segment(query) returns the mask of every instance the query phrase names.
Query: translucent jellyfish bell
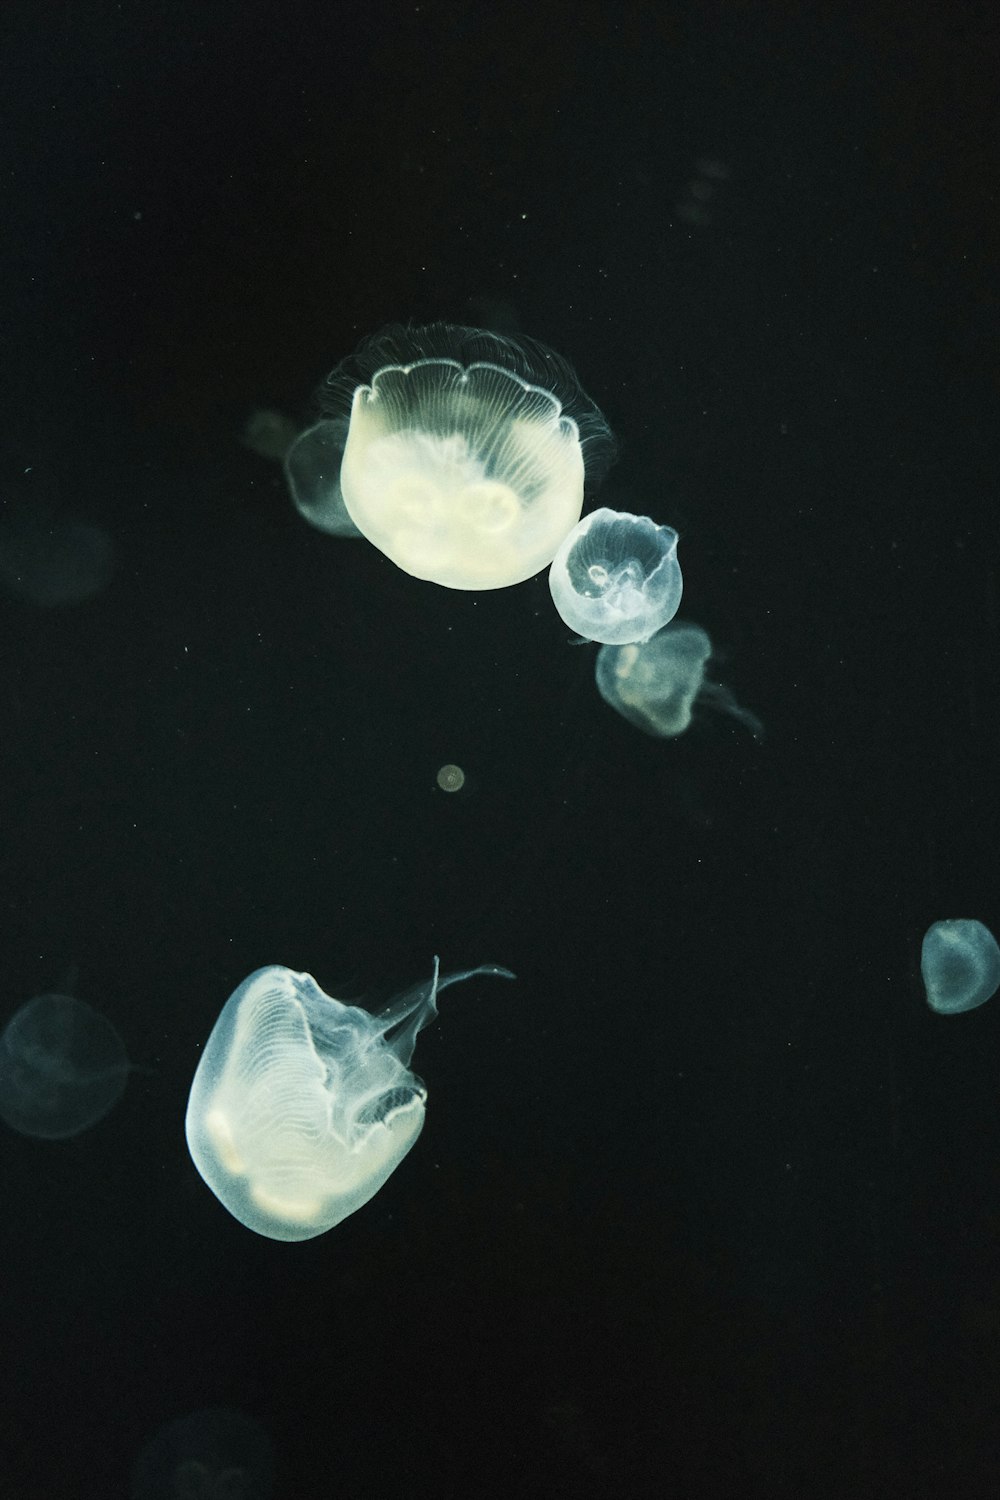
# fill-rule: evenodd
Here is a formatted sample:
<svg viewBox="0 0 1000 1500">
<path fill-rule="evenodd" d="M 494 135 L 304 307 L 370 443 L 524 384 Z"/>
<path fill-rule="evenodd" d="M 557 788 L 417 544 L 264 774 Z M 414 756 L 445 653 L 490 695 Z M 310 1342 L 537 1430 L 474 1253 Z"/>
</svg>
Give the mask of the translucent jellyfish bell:
<svg viewBox="0 0 1000 1500">
<path fill-rule="evenodd" d="M 921 970 L 929 1006 L 940 1014 L 953 1014 L 976 1008 L 990 999 L 1000 987 L 1000 947 L 990 930 L 980 921 L 973 919 L 944 919 L 931 925 L 922 941 Z"/>
<path fill-rule="evenodd" d="M 343 537 L 359 537 L 361 533 L 347 512 L 340 485 L 340 469 L 348 427 L 347 418 L 321 420 L 303 432 L 291 443 L 284 456 L 285 475 L 293 501 L 300 514 L 314 527 L 331 535 Z"/>
<path fill-rule="evenodd" d="M 290 1241 L 309 1239 L 326 1231 L 368 1202 L 415 1143 L 423 1124 L 426 1089 L 408 1067 L 418 1031 L 435 1016 L 438 990 L 481 974 L 513 978 L 509 970 L 489 965 L 439 978 L 437 959 L 432 979 L 401 995 L 377 1016 L 326 995 L 309 975 L 273 965 L 250 974 L 227 1001 L 210 1035 L 194 1077 L 186 1117 L 187 1143 L 196 1168 L 223 1205 L 243 1224 L 267 1238 Z"/>
<path fill-rule="evenodd" d="M 130 1068 L 122 1039 L 108 1020 L 88 1004 L 69 995 L 47 992 L 28 1001 L 13 1015 L 0 1037 L 0 1118 L 22 1134 L 51 1140 L 75 1136 L 97 1123 L 116 1105 L 124 1090 Z"/>
<path fill-rule="evenodd" d="M 630 722 L 651 736 L 666 738 L 678 736 L 688 728 L 695 705 L 704 706 L 732 715 L 746 726 L 757 739 L 764 736 L 760 719 L 738 704 L 728 688 L 705 680 L 704 673 L 712 648 L 708 634 L 697 625 L 675 620 L 647 642 L 617 646 L 605 644 L 598 653 L 595 670 L 597 688 L 606 702 Z"/>
<path fill-rule="evenodd" d="M 586 639 L 613 645 L 646 641 L 671 620 L 679 607 L 682 591 L 682 576 L 677 554 L 678 535 L 672 527 L 657 524 L 648 518 L 600 507 L 580 521 L 560 544 L 549 571 L 549 584 L 555 606 L 564 622 Z"/>
<path fill-rule="evenodd" d="M 338 420 L 349 419 L 337 483 L 348 513 L 363 535 L 407 573 L 456 589 L 483 590 L 517 584 L 546 566 L 582 511 L 585 480 L 598 480 L 614 453 L 609 427 L 564 360 L 537 342 L 444 323 L 415 328 L 391 327 L 368 339 L 328 379 L 320 398 L 324 419 L 291 450 L 287 466 L 291 482 L 294 465 L 324 463 L 324 493 L 332 495 L 333 458 L 339 436 Z"/>
<path fill-rule="evenodd" d="M 245 1413 L 231 1408 L 210 1408 L 168 1421 L 144 1447 L 134 1465 L 131 1481 L 131 1500 L 267 1500 L 273 1493 L 275 1461 L 274 1447 L 267 1433 Z"/>
<path fill-rule="evenodd" d="M 115 568 L 115 550 L 111 538 L 99 526 L 61 514 L 48 504 L 13 503 L 0 523 L 0 583 L 11 595 L 44 608 L 58 608 L 86 602 L 100 594 L 110 582 Z"/>
</svg>

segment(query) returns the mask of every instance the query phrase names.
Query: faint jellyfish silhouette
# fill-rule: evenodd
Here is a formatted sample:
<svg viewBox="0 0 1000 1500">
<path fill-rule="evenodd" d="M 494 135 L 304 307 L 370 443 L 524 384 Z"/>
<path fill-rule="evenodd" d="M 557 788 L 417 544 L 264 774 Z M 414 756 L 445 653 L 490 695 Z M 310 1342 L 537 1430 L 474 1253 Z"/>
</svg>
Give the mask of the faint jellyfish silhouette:
<svg viewBox="0 0 1000 1500">
<path fill-rule="evenodd" d="M 514 978 L 508 969 L 487 965 L 440 978 L 437 958 L 432 979 L 402 994 L 377 1015 L 327 996 L 310 976 L 275 964 L 252 973 L 228 999 L 208 1039 L 191 1087 L 185 1127 L 190 1156 L 207 1185 L 235 1218 L 262 1236 L 289 1241 L 309 1239 L 326 1231 L 357 1210 L 376 1193 L 416 1141 L 423 1124 L 426 1089 L 409 1067 L 418 1031 L 435 1016 L 438 990 L 480 975 Z"/>
<path fill-rule="evenodd" d="M 655 523 L 647 517 L 601 508 L 586 516 L 562 541 L 549 571 L 550 590 L 557 610 L 564 622 L 586 639 L 616 645 L 646 641 L 672 619 L 679 607 L 682 591 L 682 573 L 677 558 L 677 533 L 673 528 Z"/>
<path fill-rule="evenodd" d="M 257 409 L 250 414 L 244 427 L 241 440 L 245 446 L 260 456 L 280 463 L 284 461 L 288 451 L 299 435 L 299 426 L 283 413 L 270 409 Z"/>
<path fill-rule="evenodd" d="M 980 921 L 973 919 L 944 919 L 931 925 L 924 936 L 921 953 L 921 969 L 928 1005 L 939 1014 L 953 1014 L 973 1009 L 987 1002 L 1000 989 L 1000 948 L 991 931 Z"/>
<path fill-rule="evenodd" d="M 108 1020 L 88 1004 L 67 994 L 46 993 L 29 1000 L 12 1016 L 0 1036 L 0 1118 L 22 1134 L 47 1139 L 74 1137 L 94 1125 L 116 1105 L 124 1090 L 130 1066 L 121 1037 Z"/>
<path fill-rule="evenodd" d="M 324 419 L 302 432 L 290 446 L 285 456 L 284 467 L 289 490 L 297 510 L 312 526 L 331 535 L 343 537 L 360 537 L 361 533 L 346 509 L 340 485 L 340 470 L 349 423 L 347 418 Z"/>
<path fill-rule="evenodd" d="M 406 573 L 463 591 L 493 589 L 522 582 L 547 565 L 582 511 L 585 479 L 595 484 L 610 462 L 615 448 L 608 426 L 566 361 L 536 341 L 446 323 L 414 328 L 392 326 L 367 339 L 329 377 L 318 398 L 324 417 L 290 452 L 287 466 L 298 506 L 312 519 L 333 503 L 338 446 L 343 446 L 338 483 L 347 512 L 362 533 Z"/>
<path fill-rule="evenodd" d="M 603 699 L 631 723 L 653 737 L 674 738 L 687 730 L 695 707 L 707 707 L 730 715 L 746 726 L 757 740 L 763 737 L 763 725 L 755 715 L 738 704 L 729 689 L 720 684 L 705 681 L 704 670 L 712 650 L 709 635 L 697 625 L 675 620 L 646 642 L 619 646 L 603 645 L 598 653 L 595 668 L 596 683 Z"/>
<path fill-rule="evenodd" d="M 47 609 L 78 604 L 96 597 L 107 587 L 115 568 L 115 548 L 108 534 L 97 525 L 62 514 L 58 508 L 41 498 L 25 494 L 8 500 L 0 525 L 0 582 L 10 595 Z"/>
<path fill-rule="evenodd" d="M 445 764 L 438 770 L 436 779 L 438 787 L 442 790 L 451 793 L 455 793 L 461 791 L 465 784 L 466 779 L 465 774 L 461 767 L 453 764 Z"/>
<path fill-rule="evenodd" d="M 201 1411 L 167 1422 L 141 1451 L 134 1465 L 131 1482 L 131 1500 L 268 1500 L 274 1489 L 274 1448 L 266 1432 L 243 1412 L 226 1408 L 214 1408 Z"/>
</svg>

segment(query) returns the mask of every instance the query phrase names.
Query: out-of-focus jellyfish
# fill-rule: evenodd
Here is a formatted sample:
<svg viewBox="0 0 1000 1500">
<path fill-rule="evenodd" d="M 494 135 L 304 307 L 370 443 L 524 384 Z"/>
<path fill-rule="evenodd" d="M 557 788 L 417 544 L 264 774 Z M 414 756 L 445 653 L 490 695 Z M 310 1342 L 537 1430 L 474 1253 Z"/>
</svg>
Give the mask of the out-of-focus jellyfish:
<svg viewBox="0 0 1000 1500">
<path fill-rule="evenodd" d="M 556 608 L 564 622 L 586 639 L 616 645 L 646 641 L 672 619 L 680 605 L 683 578 L 677 556 L 677 533 L 673 528 L 653 522 L 647 517 L 601 508 L 586 516 L 563 540 L 556 553 L 549 572 L 549 585 Z"/>
<path fill-rule="evenodd" d="M 331 535 L 342 537 L 360 537 L 361 533 L 348 514 L 340 487 L 341 463 L 349 424 L 347 418 L 334 418 L 320 421 L 301 433 L 287 450 L 284 461 L 285 474 L 291 496 L 298 511 L 312 526 Z"/>
<path fill-rule="evenodd" d="M 268 1500 L 274 1491 L 274 1450 L 268 1434 L 244 1413 L 229 1408 L 212 1408 L 168 1421 L 142 1450 L 134 1465 L 131 1481 L 131 1500 Z"/>
<path fill-rule="evenodd" d="M 439 978 L 437 958 L 432 979 L 399 996 L 377 1015 L 327 996 L 310 976 L 275 964 L 252 973 L 228 999 L 210 1035 L 194 1077 L 186 1117 L 187 1143 L 196 1168 L 223 1205 L 243 1224 L 265 1237 L 292 1242 L 325 1233 L 373 1197 L 415 1142 L 423 1125 L 426 1089 L 409 1067 L 418 1031 L 435 1016 L 438 990 L 481 974 L 514 978 L 507 969 L 488 965 Z"/>
<path fill-rule="evenodd" d="M 522 582 L 547 565 L 582 511 L 585 480 L 598 481 L 614 454 L 609 427 L 566 361 L 536 341 L 448 324 L 422 327 L 390 327 L 369 338 L 330 375 L 318 398 L 324 418 L 292 447 L 286 465 L 297 506 L 316 524 L 339 492 L 353 522 L 370 541 L 408 574 L 460 590 L 486 590 Z"/>
<path fill-rule="evenodd" d="M 438 771 L 436 779 L 438 787 L 442 790 L 451 793 L 460 792 L 465 785 L 465 774 L 461 767 L 453 764 L 445 764 Z"/>
<path fill-rule="evenodd" d="M 991 931 L 980 921 L 973 919 L 944 919 L 931 925 L 924 936 L 921 953 L 921 969 L 928 1005 L 940 1014 L 953 1014 L 976 1008 L 990 999 L 1000 987 L 1000 948 Z"/>
<path fill-rule="evenodd" d="M 109 535 L 97 525 L 61 514 L 57 508 L 41 500 L 16 498 L 9 502 L 0 523 L 0 582 L 11 595 L 47 609 L 78 604 L 94 598 L 106 588 L 115 570 L 115 548 Z"/>
<path fill-rule="evenodd" d="M 249 415 L 242 434 L 242 443 L 258 455 L 277 462 L 283 462 L 289 449 L 299 436 L 299 426 L 283 413 L 272 409 L 257 409 Z"/>
<path fill-rule="evenodd" d="M 122 1039 L 108 1020 L 88 1004 L 67 994 L 45 993 L 27 1001 L 10 1019 L 0 1037 L 0 1118 L 22 1134 L 51 1140 L 75 1136 L 95 1124 L 115 1106 L 124 1090 L 130 1068 Z"/>
<path fill-rule="evenodd" d="M 756 738 L 763 738 L 763 726 L 756 716 L 738 704 L 729 689 L 719 684 L 705 681 L 704 670 L 712 650 L 709 635 L 696 624 L 674 621 L 645 643 L 602 646 L 597 656 L 595 673 L 598 690 L 607 703 L 638 728 L 655 737 L 668 738 L 682 734 L 690 724 L 694 707 L 706 707 L 731 715 L 747 727 Z"/>
</svg>

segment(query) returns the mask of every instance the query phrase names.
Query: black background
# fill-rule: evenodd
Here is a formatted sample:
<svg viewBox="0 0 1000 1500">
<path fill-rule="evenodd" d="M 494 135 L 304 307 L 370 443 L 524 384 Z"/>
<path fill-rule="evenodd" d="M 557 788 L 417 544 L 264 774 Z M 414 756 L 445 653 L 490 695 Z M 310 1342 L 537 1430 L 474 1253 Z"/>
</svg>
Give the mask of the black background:
<svg viewBox="0 0 1000 1500">
<path fill-rule="evenodd" d="M 110 531 L 120 565 L 101 598 L 63 611 L 0 600 L 0 880 L 6 1013 L 75 969 L 79 993 L 115 1021 L 138 1068 L 113 1115 L 65 1144 L 2 1135 L 0 1489 L 14 1500 L 126 1495 L 135 1455 L 171 1417 L 220 1404 L 247 1412 L 275 1444 L 277 1497 L 474 1494 L 994 1496 L 1000 1452 L 1000 1004 L 950 1019 L 929 1012 L 919 977 L 920 938 L 933 919 L 972 915 L 1000 930 L 997 528 L 996 35 L 991 10 L 791 6 L 243 4 L 4 6 L 1 492 L 7 506 L 37 495 Z M 678 527 L 687 617 L 713 635 L 716 675 L 765 723 L 765 741 L 708 712 L 677 742 L 647 741 L 598 699 L 591 648 L 571 649 L 541 576 L 513 590 L 466 596 L 409 579 L 367 544 L 324 538 L 292 511 L 279 470 L 238 440 L 257 406 L 305 417 L 314 382 L 384 322 L 440 318 L 535 335 L 569 357 L 621 441 L 602 499 Z M 181 1125 L 198 1052 L 229 992 L 256 966 L 282 962 L 373 1006 L 427 973 L 435 952 L 446 970 L 497 961 L 519 976 L 450 990 L 415 1056 L 430 1095 L 423 1138 L 376 1199 L 328 1235 L 298 1246 L 259 1240 L 224 1212 L 193 1171 Z M 466 792 L 442 794 L 434 775 L 449 760 L 466 769 Z"/>
</svg>

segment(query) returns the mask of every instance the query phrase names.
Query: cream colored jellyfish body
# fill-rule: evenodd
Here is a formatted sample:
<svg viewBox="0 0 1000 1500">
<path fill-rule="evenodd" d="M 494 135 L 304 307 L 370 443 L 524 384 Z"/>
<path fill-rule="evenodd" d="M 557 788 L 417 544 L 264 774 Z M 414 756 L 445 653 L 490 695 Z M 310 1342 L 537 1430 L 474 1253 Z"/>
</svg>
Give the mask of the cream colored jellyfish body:
<svg viewBox="0 0 1000 1500">
<path fill-rule="evenodd" d="M 321 400 L 326 422 L 348 413 L 350 420 L 337 483 L 347 512 L 362 534 L 402 569 L 419 578 L 462 590 L 492 589 L 519 583 L 548 565 L 582 512 L 585 480 L 598 478 L 613 454 L 613 441 L 606 423 L 566 362 L 539 343 L 446 324 L 415 328 L 392 327 L 369 339 L 329 377 Z"/>
<path fill-rule="evenodd" d="M 398 997 L 377 1015 L 327 996 L 310 976 L 275 964 L 254 972 L 230 996 L 209 1036 L 193 1080 L 186 1118 L 186 1136 L 192 1160 L 206 1183 L 234 1217 L 261 1236 L 284 1241 L 305 1240 L 321 1234 L 360 1208 L 375 1194 L 413 1145 L 423 1126 L 426 1089 L 409 1067 L 418 1031 L 435 1016 L 438 991 L 481 974 L 512 978 L 510 971 L 492 964 L 440 977 L 436 958 L 432 979 Z"/>
</svg>

